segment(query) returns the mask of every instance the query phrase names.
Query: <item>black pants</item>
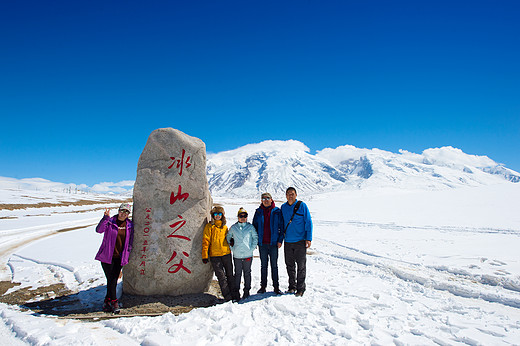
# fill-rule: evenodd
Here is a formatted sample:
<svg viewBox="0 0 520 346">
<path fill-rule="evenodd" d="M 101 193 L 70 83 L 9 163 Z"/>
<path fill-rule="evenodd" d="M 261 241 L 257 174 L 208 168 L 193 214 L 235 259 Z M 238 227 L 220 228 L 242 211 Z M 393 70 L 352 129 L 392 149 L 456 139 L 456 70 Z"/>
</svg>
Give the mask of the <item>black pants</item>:
<svg viewBox="0 0 520 346">
<path fill-rule="evenodd" d="M 221 289 L 222 294 L 225 300 L 239 299 L 239 293 L 236 287 L 233 272 L 232 256 L 230 254 L 222 256 L 214 257 L 210 257 L 210 260 Z"/>
<path fill-rule="evenodd" d="M 101 264 L 107 280 L 107 291 L 106 298 L 113 300 L 117 299 L 116 291 L 117 283 L 122 268 L 121 263 L 121 258 L 113 259 L 111 264 L 101 262 Z"/>
<path fill-rule="evenodd" d="M 284 248 L 285 261 L 289 278 L 289 290 L 294 289 L 298 291 L 305 291 L 306 285 L 305 286 L 306 270 L 306 242 L 307 241 L 303 240 L 295 243 L 285 243 Z"/>
</svg>

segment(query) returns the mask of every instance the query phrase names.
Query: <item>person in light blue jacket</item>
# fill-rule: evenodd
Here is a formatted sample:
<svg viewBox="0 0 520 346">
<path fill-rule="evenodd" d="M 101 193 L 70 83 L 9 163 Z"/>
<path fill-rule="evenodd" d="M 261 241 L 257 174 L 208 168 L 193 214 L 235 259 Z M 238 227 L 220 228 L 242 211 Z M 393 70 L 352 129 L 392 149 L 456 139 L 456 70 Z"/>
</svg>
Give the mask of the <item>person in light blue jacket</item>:
<svg viewBox="0 0 520 346">
<path fill-rule="evenodd" d="M 244 275 L 244 287 L 242 300 L 250 296 L 251 282 L 251 269 L 254 249 L 258 243 L 258 235 L 253 225 L 247 221 L 247 211 L 241 207 L 237 214 L 238 218 L 238 222 L 231 226 L 226 237 L 232 251 L 235 269 L 235 273 L 234 276 L 237 290 L 241 289 L 240 288 L 242 272 Z"/>
</svg>

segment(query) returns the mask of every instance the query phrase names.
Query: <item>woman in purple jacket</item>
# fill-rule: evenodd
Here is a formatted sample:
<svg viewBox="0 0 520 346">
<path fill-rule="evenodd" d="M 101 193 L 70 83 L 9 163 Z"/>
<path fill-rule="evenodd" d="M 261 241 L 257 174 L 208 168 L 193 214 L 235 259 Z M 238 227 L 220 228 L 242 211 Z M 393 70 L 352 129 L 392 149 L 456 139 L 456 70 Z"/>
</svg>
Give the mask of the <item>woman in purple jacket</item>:
<svg viewBox="0 0 520 346">
<path fill-rule="evenodd" d="M 103 311 L 116 313 L 120 313 L 119 305 L 117 300 L 116 291 L 117 282 L 121 272 L 122 267 L 128 263 L 129 255 L 132 248 L 134 233 L 132 220 L 128 219 L 131 208 L 129 203 L 121 204 L 117 215 L 110 217 L 109 213 L 110 209 L 106 209 L 103 217 L 96 228 L 96 232 L 104 234 L 103 240 L 95 259 L 100 261 L 107 280 L 107 292 L 103 306 Z"/>
</svg>

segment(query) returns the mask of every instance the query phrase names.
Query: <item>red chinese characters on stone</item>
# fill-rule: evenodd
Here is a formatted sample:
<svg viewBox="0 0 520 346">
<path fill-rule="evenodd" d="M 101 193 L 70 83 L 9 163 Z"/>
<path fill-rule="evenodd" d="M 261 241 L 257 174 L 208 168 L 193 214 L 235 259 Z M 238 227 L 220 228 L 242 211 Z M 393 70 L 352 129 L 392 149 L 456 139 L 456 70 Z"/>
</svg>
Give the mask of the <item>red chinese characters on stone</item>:
<svg viewBox="0 0 520 346">
<path fill-rule="evenodd" d="M 170 228 L 176 228 L 169 236 L 168 234 L 168 238 L 179 238 L 185 240 L 191 241 L 191 239 L 185 236 L 174 234 L 176 232 L 180 229 L 186 224 L 186 220 L 183 219 L 181 215 L 178 215 L 178 216 L 181 220 L 174 223 L 170 225 Z"/>
<path fill-rule="evenodd" d="M 182 215 L 178 215 L 179 221 L 174 222 L 174 223 L 168 226 L 174 230 L 171 234 L 166 237 L 169 238 L 176 238 L 188 241 L 192 241 L 189 237 L 175 233 L 178 231 L 185 225 L 187 221 L 183 219 Z M 184 266 L 183 259 L 180 259 L 179 263 L 174 264 L 169 267 L 168 272 L 174 274 L 178 272 L 181 269 L 185 270 L 189 274 L 191 274 L 191 270 Z M 177 256 L 177 252 L 173 251 L 172 255 L 166 264 L 169 264 Z M 182 253 L 185 257 L 189 257 L 188 253 L 183 251 Z"/>
<path fill-rule="evenodd" d="M 186 153 L 184 148 L 182 151 L 181 158 L 171 157 L 169 158 L 173 161 L 172 164 L 167 168 L 170 169 L 176 165 L 176 168 L 179 169 L 179 175 L 182 176 L 184 164 L 186 167 L 187 168 L 191 166 L 190 160 L 192 156 L 187 156 L 186 161 L 185 158 Z"/>
<path fill-rule="evenodd" d="M 172 162 L 168 169 L 175 168 L 179 170 L 179 176 L 182 176 L 184 168 L 188 168 L 192 165 L 190 161 L 192 157 L 187 155 L 185 149 L 182 150 L 180 157 L 171 156 L 170 158 Z M 176 233 L 188 222 L 180 215 L 178 215 L 179 220 L 168 226 L 174 230 L 166 237 L 187 241 L 192 241 L 189 237 Z M 179 183 L 177 192 L 172 191 L 170 195 L 170 205 L 172 205 L 178 201 L 184 202 L 190 197 L 188 192 L 182 193 L 182 187 Z M 191 275 L 191 270 L 186 267 L 182 258 L 181 258 L 178 263 L 173 264 L 169 267 L 168 272 L 174 274 L 182 269 Z M 177 251 L 173 251 L 172 255 L 166 264 L 170 264 L 177 256 Z M 183 251 L 182 253 L 185 257 L 189 257 L 188 253 Z"/>
<path fill-rule="evenodd" d="M 179 185 L 177 195 L 175 195 L 173 191 L 171 192 L 170 199 L 170 203 L 171 205 L 175 203 L 178 200 L 186 201 L 189 196 L 189 193 L 182 193 L 182 189 L 181 185 Z"/>
<path fill-rule="evenodd" d="M 139 250 L 141 263 L 139 265 L 140 270 L 139 268 L 140 275 L 145 275 L 145 271 L 147 254 L 146 253 L 148 249 L 147 247 L 149 244 L 147 238 L 144 238 L 142 245 L 142 249 Z M 143 235 L 144 237 L 148 237 L 149 236 L 151 220 L 151 215 L 152 209 L 150 208 L 146 208 L 145 211 L 146 212 L 145 217 L 145 226 L 143 229 Z"/>
<path fill-rule="evenodd" d="M 191 274 L 191 271 L 183 265 L 183 259 L 180 259 L 180 262 L 169 267 L 168 272 L 173 274 L 178 272 L 181 269 L 185 270 L 188 274 Z M 167 263 L 168 264 L 177 256 L 177 252 L 175 251 L 174 251 L 171 258 L 170 259 Z M 189 257 L 189 254 L 185 252 L 182 252 L 183 255 L 187 257 Z"/>
</svg>

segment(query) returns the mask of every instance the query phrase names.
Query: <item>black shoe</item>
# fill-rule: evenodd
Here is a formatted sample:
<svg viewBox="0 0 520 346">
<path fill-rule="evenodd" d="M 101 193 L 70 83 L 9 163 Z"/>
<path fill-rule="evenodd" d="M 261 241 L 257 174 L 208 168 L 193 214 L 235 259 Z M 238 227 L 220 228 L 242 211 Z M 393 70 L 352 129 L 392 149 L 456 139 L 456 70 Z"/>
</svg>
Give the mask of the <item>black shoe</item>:
<svg viewBox="0 0 520 346">
<path fill-rule="evenodd" d="M 283 294 L 281 290 L 277 287 L 275 288 L 274 289 L 274 293 L 277 295 L 281 295 Z"/>
<path fill-rule="evenodd" d="M 242 298 L 242 299 L 246 299 L 247 298 L 250 296 L 249 290 L 244 290 L 244 292 Z"/>
<path fill-rule="evenodd" d="M 290 289 L 285 293 L 290 294 L 295 294 L 296 293 L 296 289 Z"/>
<path fill-rule="evenodd" d="M 267 293 L 266 292 L 266 288 L 267 287 L 263 286 L 256 292 L 259 294 Z"/>
<path fill-rule="evenodd" d="M 303 290 L 299 291 L 298 290 L 295 294 L 296 297 L 302 297 L 305 291 Z"/>
</svg>

